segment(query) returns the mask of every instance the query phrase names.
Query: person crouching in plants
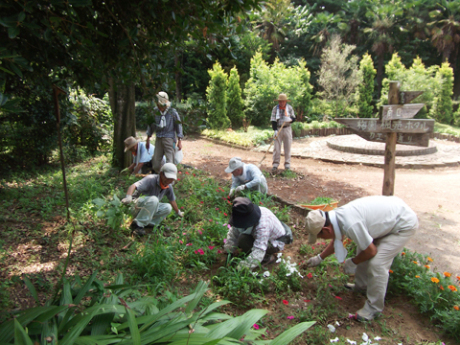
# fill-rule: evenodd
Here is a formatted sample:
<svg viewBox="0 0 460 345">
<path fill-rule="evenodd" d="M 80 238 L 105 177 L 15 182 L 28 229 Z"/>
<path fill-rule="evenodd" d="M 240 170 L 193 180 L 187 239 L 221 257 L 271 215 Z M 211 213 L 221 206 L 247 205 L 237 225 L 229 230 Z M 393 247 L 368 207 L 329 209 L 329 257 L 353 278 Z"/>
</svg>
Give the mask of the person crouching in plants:
<svg viewBox="0 0 460 345">
<path fill-rule="evenodd" d="M 137 199 L 136 205 L 140 210 L 137 216 L 131 224 L 130 228 L 135 235 L 141 236 L 145 235 L 145 227 L 159 225 L 172 209 L 182 218 L 185 214 L 178 209 L 172 184 L 177 178 L 177 167 L 172 163 L 166 163 L 161 169 L 159 175 L 152 174 L 147 176 L 131 185 L 128 189 L 126 197 L 122 199 L 122 203 L 127 204 L 133 201 L 133 194 L 136 190 L 136 195 L 146 195 Z M 169 204 L 162 203 L 160 202 L 165 195 L 169 199 Z"/>
<path fill-rule="evenodd" d="M 283 250 L 285 245 L 293 242 L 292 232 L 290 228 L 282 222 L 268 209 L 254 204 L 248 198 L 240 197 L 236 197 L 232 204 L 232 213 L 229 222 L 230 228 L 227 234 L 226 242 L 224 248 L 227 252 L 236 255 L 241 251 L 248 255 L 245 259 L 238 264 L 238 269 L 245 267 L 252 269 L 257 267 L 261 264 L 268 264 L 275 260 L 274 254 Z"/>
<path fill-rule="evenodd" d="M 225 170 L 226 173 L 232 173 L 232 183 L 229 195 L 227 196 L 231 197 L 235 192 L 235 194 L 245 189 L 254 190 L 264 194 L 268 194 L 268 187 L 267 182 L 263 174 L 257 166 L 253 164 L 245 164 L 239 157 L 235 157 L 230 159 L 229 166 Z"/>
<path fill-rule="evenodd" d="M 133 163 L 127 168 L 134 176 L 140 172 L 144 173 L 148 173 L 148 169 L 152 168 L 151 160 L 154 153 L 154 147 L 152 144 L 149 149 L 146 148 L 145 143 L 141 142 L 133 137 L 131 136 L 124 140 L 125 147 L 124 152 L 131 151 L 133 158 Z"/>
<path fill-rule="evenodd" d="M 317 210 L 309 212 L 306 218 L 306 229 L 309 234 L 308 243 L 313 244 L 319 238 L 332 240 L 322 253 L 308 260 L 306 265 L 310 267 L 319 265 L 326 257 L 334 253 L 340 263 L 344 262 L 344 274 L 355 274 L 355 283 L 344 285 L 349 289 L 356 292 L 366 292 L 367 298 L 364 307 L 357 311 L 355 318 L 359 321 L 370 321 L 383 311 L 389 273 L 394 257 L 400 253 L 404 246 L 415 233 L 418 227 L 417 215 L 403 200 L 394 196 L 371 196 L 355 200 L 333 211 L 325 212 Z M 346 259 L 347 251 L 342 244 L 345 235 L 357 244 L 356 257 Z"/>
</svg>

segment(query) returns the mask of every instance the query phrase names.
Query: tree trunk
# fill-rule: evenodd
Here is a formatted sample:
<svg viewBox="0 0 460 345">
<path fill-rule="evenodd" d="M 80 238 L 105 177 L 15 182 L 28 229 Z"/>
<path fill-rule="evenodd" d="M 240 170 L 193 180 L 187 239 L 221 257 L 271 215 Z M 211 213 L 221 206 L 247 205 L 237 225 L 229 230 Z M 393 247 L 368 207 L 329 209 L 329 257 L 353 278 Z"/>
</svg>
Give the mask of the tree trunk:
<svg viewBox="0 0 460 345">
<path fill-rule="evenodd" d="M 384 54 L 382 54 L 378 56 L 377 76 L 377 99 L 380 99 L 381 93 L 383 76 L 384 64 Z"/>
<path fill-rule="evenodd" d="M 124 149 L 124 141 L 127 137 L 136 135 L 135 106 L 135 89 L 134 84 L 117 84 L 117 81 L 110 77 L 109 86 L 110 84 L 109 95 L 109 99 L 114 121 L 113 151 L 112 164 L 115 167 L 122 169 L 128 167 L 131 163 L 131 155 L 129 151 L 125 154 Z"/>
</svg>

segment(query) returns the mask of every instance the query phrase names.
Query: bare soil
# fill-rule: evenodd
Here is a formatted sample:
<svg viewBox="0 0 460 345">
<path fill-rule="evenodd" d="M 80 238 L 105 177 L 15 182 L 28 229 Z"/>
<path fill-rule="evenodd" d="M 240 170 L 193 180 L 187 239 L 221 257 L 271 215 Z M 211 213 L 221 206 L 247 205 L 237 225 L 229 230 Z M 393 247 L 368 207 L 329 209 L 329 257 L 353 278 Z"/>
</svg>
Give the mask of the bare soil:
<svg viewBox="0 0 460 345">
<path fill-rule="evenodd" d="M 460 276 L 460 233 L 457 226 L 460 221 L 459 203 L 460 181 L 460 168 L 438 168 L 420 170 L 404 169 L 397 169 L 396 176 L 395 194 L 407 202 L 419 217 L 420 227 L 418 233 L 408 244 L 409 249 L 431 256 L 434 260 L 432 267 L 437 271 L 447 271 Z M 303 204 L 319 196 L 331 197 L 339 201 L 339 206 L 364 196 L 381 194 L 383 181 L 383 169 L 360 165 L 335 164 L 311 159 L 291 158 L 291 169 L 297 173 L 297 177 L 289 179 L 279 174 L 267 178 L 270 194 L 294 204 Z M 432 325 L 427 317 L 420 314 L 407 298 L 389 294 L 387 298 L 384 319 L 370 326 L 360 324 L 347 319 L 337 320 L 341 325 L 337 330 L 337 335 L 342 335 L 359 343 L 363 332 L 371 333 L 385 338 L 380 344 L 417 344 L 436 341 L 441 339 L 436 328 Z M 208 172 L 212 175 L 231 183 L 231 175 L 224 172 L 230 158 L 241 157 L 244 162 L 258 165 L 264 156 L 263 153 L 234 147 L 209 141 L 199 137 L 190 137 L 183 142 L 184 156 L 184 163 Z M 304 217 L 293 213 L 292 223 L 296 226 L 298 240 L 285 250 L 285 255 L 291 256 L 295 262 L 301 264 L 307 259 L 299 254 L 300 245 L 306 242 L 306 237 L 302 230 Z M 365 297 L 356 295 L 350 292 L 342 296 L 343 307 L 350 313 L 355 313 L 364 303 Z M 261 169 L 267 172 L 271 170 L 271 153 L 261 163 Z M 454 343 L 443 338 L 447 345 Z M 302 146 L 307 143 L 303 139 Z M 280 163 L 284 164 L 283 156 Z"/>
</svg>

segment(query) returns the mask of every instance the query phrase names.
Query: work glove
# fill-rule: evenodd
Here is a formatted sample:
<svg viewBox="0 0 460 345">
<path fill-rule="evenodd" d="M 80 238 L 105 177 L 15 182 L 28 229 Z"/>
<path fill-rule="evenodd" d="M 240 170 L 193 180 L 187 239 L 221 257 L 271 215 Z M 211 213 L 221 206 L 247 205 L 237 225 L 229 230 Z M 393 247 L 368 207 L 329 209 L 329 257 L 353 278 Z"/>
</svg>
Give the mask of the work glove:
<svg viewBox="0 0 460 345">
<path fill-rule="evenodd" d="M 246 187 L 245 185 L 241 185 L 239 186 L 235 189 L 235 191 L 236 193 L 244 190 Z"/>
<path fill-rule="evenodd" d="M 274 139 L 278 134 L 278 130 L 275 130 L 274 133 L 274 137 L 273 135 Z"/>
<path fill-rule="evenodd" d="M 233 194 L 235 191 L 235 189 L 231 188 L 230 192 L 229 193 L 228 198 L 230 198 Z"/>
<path fill-rule="evenodd" d="M 348 258 L 344 263 L 343 269 L 345 274 L 349 274 L 348 275 L 352 274 L 354 275 L 356 271 L 357 265 L 353 262 L 351 258 Z"/>
<path fill-rule="evenodd" d="M 125 195 L 127 196 L 120 201 L 124 204 L 129 204 L 132 200 L 132 195 Z"/>
<path fill-rule="evenodd" d="M 309 267 L 314 267 L 320 265 L 323 260 L 320 255 L 319 253 L 318 255 L 309 259 L 306 264 L 308 268 Z"/>
<path fill-rule="evenodd" d="M 184 212 L 183 212 L 179 210 L 178 209 L 177 215 L 178 213 L 179 217 L 184 217 Z"/>
</svg>

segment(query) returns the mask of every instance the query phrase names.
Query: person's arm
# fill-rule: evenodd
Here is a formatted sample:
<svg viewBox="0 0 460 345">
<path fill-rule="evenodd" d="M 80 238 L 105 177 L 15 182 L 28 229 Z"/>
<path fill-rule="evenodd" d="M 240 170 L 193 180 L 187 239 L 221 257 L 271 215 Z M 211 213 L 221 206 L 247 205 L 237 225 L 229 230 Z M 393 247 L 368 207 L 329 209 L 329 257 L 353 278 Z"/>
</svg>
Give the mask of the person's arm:
<svg viewBox="0 0 460 345">
<path fill-rule="evenodd" d="M 289 110 L 290 114 L 289 115 L 291 119 L 291 123 L 295 122 L 296 121 L 296 117 L 292 106 L 291 105 Z"/>
<path fill-rule="evenodd" d="M 141 169 L 144 164 L 145 163 L 138 163 L 136 167 L 133 172 L 134 175 L 138 173 Z"/>
<path fill-rule="evenodd" d="M 362 251 L 352 259 L 353 263 L 357 265 L 361 263 L 371 259 L 376 255 L 378 251 L 376 246 L 372 243 L 366 248 L 366 249 Z"/>
<path fill-rule="evenodd" d="M 133 163 L 128 167 L 129 171 L 133 171 L 135 164 L 136 163 Z"/>
<path fill-rule="evenodd" d="M 228 232 L 227 235 L 226 240 L 224 244 L 224 250 L 228 251 L 226 252 L 229 253 L 233 253 L 235 249 L 238 237 L 238 233 L 237 230 L 232 227 L 231 227 Z"/>
<path fill-rule="evenodd" d="M 178 139 L 177 146 L 179 149 L 180 150 L 182 149 L 182 145 L 183 131 L 181 120 L 179 115 L 175 109 L 175 113 L 174 115 L 176 119 L 176 121 L 174 121 L 175 132 L 176 132 Z"/>
<path fill-rule="evenodd" d="M 132 200 L 132 195 L 136 189 L 136 188 L 135 184 L 133 184 L 128 188 L 127 192 L 126 197 L 121 200 L 122 203 L 125 204 L 129 204 Z"/>
<path fill-rule="evenodd" d="M 252 178 L 249 182 L 246 183 L 246 188 L 250 189 L 251 188 L 262 183 L 261 172 L 260 173 L 257 171 L 253 171 L 256 170 L 252 167 L 248 167 L 249 171 Z"/>
<path fill-rule="evenodd" d="M 179 213 L 179 211 L 176 201 L 174 200 L 175 201 L 170 201 L 170 203 L 173 209 L 176 213 Z"/>
<path fill-rule="evenodd" d="M 323 260 L 327 257 L 335 253 L 334 244 L 334 240 L 331 240 L 327 247 L 326 247 L 320 255 Z"/>
</svg>

